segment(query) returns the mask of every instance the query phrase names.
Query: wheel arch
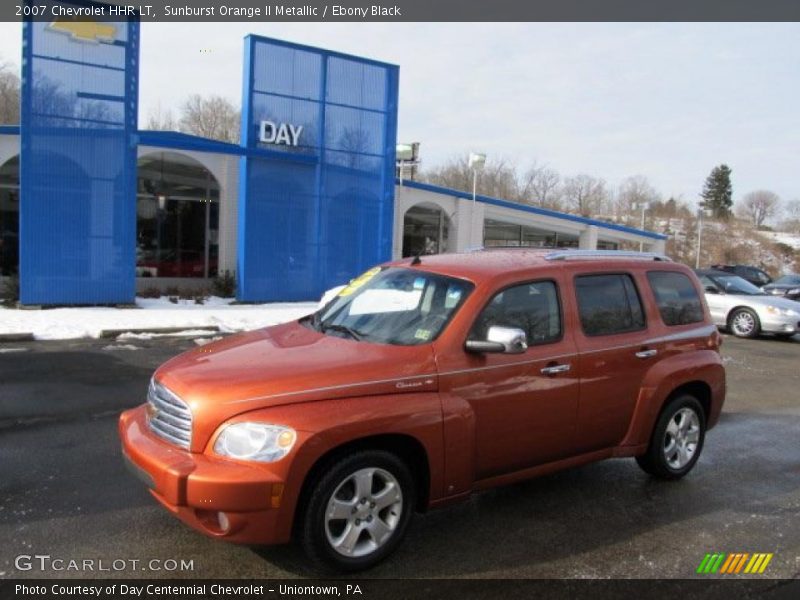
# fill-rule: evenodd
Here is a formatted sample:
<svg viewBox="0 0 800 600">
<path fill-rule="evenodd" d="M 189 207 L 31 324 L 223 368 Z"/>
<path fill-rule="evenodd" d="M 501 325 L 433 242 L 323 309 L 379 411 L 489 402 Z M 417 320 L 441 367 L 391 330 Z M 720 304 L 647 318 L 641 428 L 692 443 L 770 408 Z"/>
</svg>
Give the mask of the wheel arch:
<svg viewBox="0 0 800 600">
<path fill-rule="evenodd" d="M 697 399 L 703 409 L 705 422 L 709 421 L 711 413 L 711 409 L 712 391 L 710 386 L 707 382 L 700 380 L 695 380 L 689 382 L 683 383 L 672 390 L 665 398 L 659 410 L 659 415 L 663 411 L 665 406 L 676 397 L 685 394 L 691 395 Z"/>
<path fill-rule="evenodd" d="M 401 433 L 387 433 L 367 436 L 351 440 L 330 449 L 316 459 L 305 475 L 294 513 L 293 530 L 296 530 L 298 522 L 305 510 L 313 485 L 330 465 L 346 455 L 357 451 L 372 450 L 382 450 L 396 455 L 407 464 L 415 482 L 417 496 L 415 510 L 422 512 L 427 509 L 430 497 L 430 461 L 424 445 L 412 435 Z"/>
<path fill-rule="evenodd" d="M 734 313 L 739 310 L 745 309 L 749 311 L 755 315 L 758 323 L 760 324 L 760 318 L 757 311 L 751 307 L 746 305 L 737 305 L 730 309 L 727 313 L 725 319 L 725 326 L 730 329 L 731 318 Z"/>
</svg>

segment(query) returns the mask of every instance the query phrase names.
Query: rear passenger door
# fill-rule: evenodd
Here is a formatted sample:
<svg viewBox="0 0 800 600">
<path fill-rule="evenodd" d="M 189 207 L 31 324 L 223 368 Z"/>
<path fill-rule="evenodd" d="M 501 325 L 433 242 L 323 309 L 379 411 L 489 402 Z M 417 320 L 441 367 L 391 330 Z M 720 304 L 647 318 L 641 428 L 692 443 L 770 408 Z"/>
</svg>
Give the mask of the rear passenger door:
<svg viewBox="0 0 800 600">
<path fill-rule="evenodd" d="M 580 388 L 577 435 L 577 451 L 581 453 L 616 446 L 624 437 L 629 427 L 644 375 L 657 358 L 658 348 L 647 345 L 649 335 L 641 293 L 633 275 L 629 272 L 593 273 L 578 273 L 574 279 L 575 294 L 579 318 L 579 329 L 576 333 L 579 356 Z"/>
</svg>

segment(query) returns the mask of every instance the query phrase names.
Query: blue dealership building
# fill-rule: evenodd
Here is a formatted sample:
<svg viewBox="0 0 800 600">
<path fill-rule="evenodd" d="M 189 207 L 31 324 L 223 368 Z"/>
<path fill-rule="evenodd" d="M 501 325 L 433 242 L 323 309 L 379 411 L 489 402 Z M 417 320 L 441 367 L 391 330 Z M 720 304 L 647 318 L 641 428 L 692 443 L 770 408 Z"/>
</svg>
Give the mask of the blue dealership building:
<svg viewBox="0 0 800 600">
<path fill-rule="evenodd" d="M 243 52 L 241 144 L 230 144 L 175 132 L 138 130 L 139 22 L 82 22 L 54 20 L 23 23 L 21 124 L 0 125 L 0 276 L 19 276 L 22 305 L 129 304 L 143 287 L 202 286 L 224 270 L 236 274 L 237 296 L 242 301 L 311 300 L 376 263 L 406 255 L 460 250 L 480 245 L 615 247 L 623 243 L 641 244 L 646 249 L 664 251 L 664 235 L 485 197 L 424 184 L 396 179 L 396 161 L 399 66 L 258 36 L 245 37 Z"/>
</svg>

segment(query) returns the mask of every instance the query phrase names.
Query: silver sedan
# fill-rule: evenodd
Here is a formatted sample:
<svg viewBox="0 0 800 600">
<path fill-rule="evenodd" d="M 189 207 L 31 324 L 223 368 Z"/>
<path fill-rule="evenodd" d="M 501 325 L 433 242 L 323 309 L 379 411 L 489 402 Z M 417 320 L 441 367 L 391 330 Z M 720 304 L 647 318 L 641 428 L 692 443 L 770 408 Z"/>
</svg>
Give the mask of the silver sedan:
<svg viewBox="0 0 800 600">
<path fill-rule="evenodd" d="M 696 272 L 704 288 L 706 300 L 713 320 L 717 326 L 725 328 L 738 337 L 751 338 L 756 336 L 761 332 L 772 333 L 778 336 L 788 338 L 800 332 L 800 302 L 768 295 L 760 289 L 738 276 L 725 272 L 710 270 L 700 270 Z"/>
</svg>

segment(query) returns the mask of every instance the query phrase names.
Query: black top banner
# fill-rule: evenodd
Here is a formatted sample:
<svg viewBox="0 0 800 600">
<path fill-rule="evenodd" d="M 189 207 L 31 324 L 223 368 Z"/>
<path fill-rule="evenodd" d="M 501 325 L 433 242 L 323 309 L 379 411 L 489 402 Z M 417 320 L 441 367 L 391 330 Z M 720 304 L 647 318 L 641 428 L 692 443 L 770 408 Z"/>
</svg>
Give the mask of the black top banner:
<svg viewBox="0 0 800 600">
<path fill-rule="evenodd" d="M 111 0 L 111 6 L 95 6 L 77 1 L 75 10 L 58 9 L 45 0 L 4 0 L 0 5 L 0 21 L 20 21 L 25 18 L 47 20 L 70 17 L 80 20 L 114 20 L 137 11 L 143 22 L 325 22 L 493 22 L 516 21 L 539 22 L 771 22 L 800 20 L 800 3 L 796 0 L 435 0 L 354 1 L 350 0 L 327 1 L 261 0 L 180 0 L 148 3 Z"/>
</svg>

